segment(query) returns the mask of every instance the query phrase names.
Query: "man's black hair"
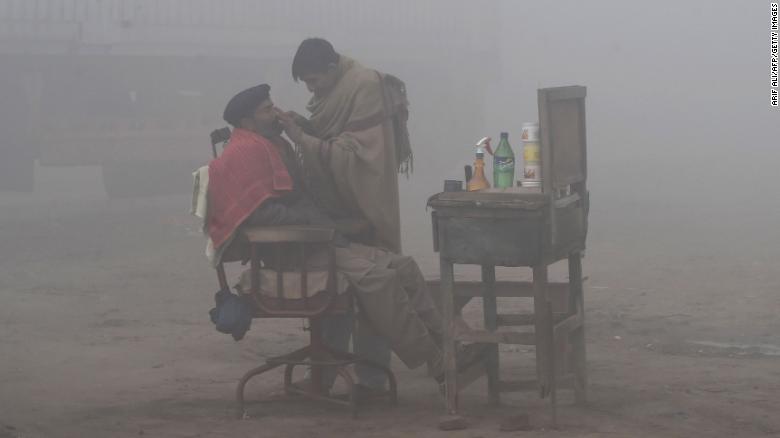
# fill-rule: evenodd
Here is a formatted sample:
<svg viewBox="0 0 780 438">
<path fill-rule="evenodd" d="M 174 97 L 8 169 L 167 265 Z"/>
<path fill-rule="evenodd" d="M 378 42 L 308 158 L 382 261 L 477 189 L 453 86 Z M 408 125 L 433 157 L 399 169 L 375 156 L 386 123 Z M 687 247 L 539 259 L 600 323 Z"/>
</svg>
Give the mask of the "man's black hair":
<svg viewBox="0 0 780 438">
<path fill-rule="evenodd" d="M 326 71 L 329 64 L 336 64 L 339 60 L 339 56 L 329 41 L 321 38 L 310 38 L 302 41 L 297 50 L 292 63 L 292 74 L 293 78 L 296 82 L 305 75 L 315 73 L 322 73 Z"/>
<path fill-rule="evenodd" d="M 223 115 L 223 119 L 235 128 L 240 126 L 241 119 L 247 117 L 251 117 L 255 111 L 262 103 L 270 98 L 270 86 L 266 84 L 262 84 L 257 86 L 244 90 L 239 93 L 230 100 L 225 109 Z"/>
</svg>

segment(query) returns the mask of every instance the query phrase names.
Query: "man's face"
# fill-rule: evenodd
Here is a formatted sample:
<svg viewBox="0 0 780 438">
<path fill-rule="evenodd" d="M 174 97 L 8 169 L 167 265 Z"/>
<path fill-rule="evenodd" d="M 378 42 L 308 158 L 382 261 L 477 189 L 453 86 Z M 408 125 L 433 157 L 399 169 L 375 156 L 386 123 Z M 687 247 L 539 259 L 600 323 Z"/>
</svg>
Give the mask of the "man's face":
<svg viewBox="0 0 780 438">
<path fill-rule="evenodd" d="M 264 136 L 269 138 L 277 136 L 282 133 L 282 127 L 278 120 L 277 114 L 272 100 L 269 98 L 260 104 L 256 109 L 253 115 L 252 119 L 245 119 L 251 122 L 248 128 Z"/>
<path fill-rule="evenodd" d="M 311 73 L 301 76 L 301 80 L 305 83 L 309 91 L 317 96 L 320 96 L 326 93 L 333 88 L 338 80 L 338 67 L 334 64 L 330 64 L 325 72 L 317 73 Z"/>
</svg>

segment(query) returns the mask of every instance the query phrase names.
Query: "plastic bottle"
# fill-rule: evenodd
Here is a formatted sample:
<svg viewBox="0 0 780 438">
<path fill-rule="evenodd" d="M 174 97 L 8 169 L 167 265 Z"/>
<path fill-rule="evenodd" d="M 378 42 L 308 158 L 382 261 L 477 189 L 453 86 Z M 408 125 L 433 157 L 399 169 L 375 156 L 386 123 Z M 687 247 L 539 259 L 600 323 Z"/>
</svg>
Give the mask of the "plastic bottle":
<svg viewBox="0 0 780 438">
<path fill-rule="evenodd" d="M 508 133 L 502 131 L 499 145 L 494 154 L 493 179 L 493 185 L 497 188 L 508 188 L 514 186 L 515 156 L 508 141 Z"/>
<path fill-rule="evenodd" d="M 485 137 L 479 141 L 476 146 L 476 156 L 474 164 L 473 174 L 468 183 L 468 191 L 476 191 L 489 188 L 490 184 L 485 176 L 484 169 L 485 166 L 484 161 L 484 150 L 486 147 L 489 151 L 490 145 L 489 147 L 490 138 Z"/>
</svg>

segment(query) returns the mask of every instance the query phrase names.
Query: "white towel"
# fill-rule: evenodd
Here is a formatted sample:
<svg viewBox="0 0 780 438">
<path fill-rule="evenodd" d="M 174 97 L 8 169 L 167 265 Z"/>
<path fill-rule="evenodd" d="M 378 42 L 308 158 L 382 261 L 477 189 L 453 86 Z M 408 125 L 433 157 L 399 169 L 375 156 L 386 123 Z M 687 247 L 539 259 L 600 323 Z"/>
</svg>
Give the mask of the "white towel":
<svg viewBox="0 0 780 438">
<path fill-rule="evenodd" d="M 190 213 L 201 219 L 205 222 L 207 210 L 207 197 L 209 178 L 208 166 L 203 166 L 193 172 L 193 190 L 192 203 Z"/>
<path fill-rule="evenodd" d="M 193 172 L 193 192 L 191 204 L 190 214 L 194 215 L 202 220 L 202 230 L 207 237 L 207 243 L 205 253 L 208 260 L 214 265 L 216 265 L 216 259 L 217 255 L 212 241 L 207 232 L 207 224 L 206 220 L 207 216 L 209 175 L 208 166 L 202 166 Z"/>
</svg>

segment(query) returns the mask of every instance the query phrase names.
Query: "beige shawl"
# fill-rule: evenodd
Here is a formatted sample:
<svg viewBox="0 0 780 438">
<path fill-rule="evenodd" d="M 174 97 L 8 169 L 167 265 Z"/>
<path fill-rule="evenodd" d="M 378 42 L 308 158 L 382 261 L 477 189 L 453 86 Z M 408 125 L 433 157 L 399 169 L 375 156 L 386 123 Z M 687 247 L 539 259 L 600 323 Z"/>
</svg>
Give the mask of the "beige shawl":
<svg viewBox="0 0 780 438">
<path fill-rule="evenodd" d="M 408 114 L 404 85 L 399 79 L 366 68 L 342 55 L 338 65 L 340 78 L 334 88 L 325 96 L 313 97 L 308 106 L 311 115 L 306 132 L 319 140 L 300 145 L 311 192 L 333 216 L 340 217 L 364 217 L 373 225 L 375 241 L 370 243 L 400 253 L 400 216 L 397 172 L 410 169 L 412 156 L 406 126 Z"/>
</svg>

